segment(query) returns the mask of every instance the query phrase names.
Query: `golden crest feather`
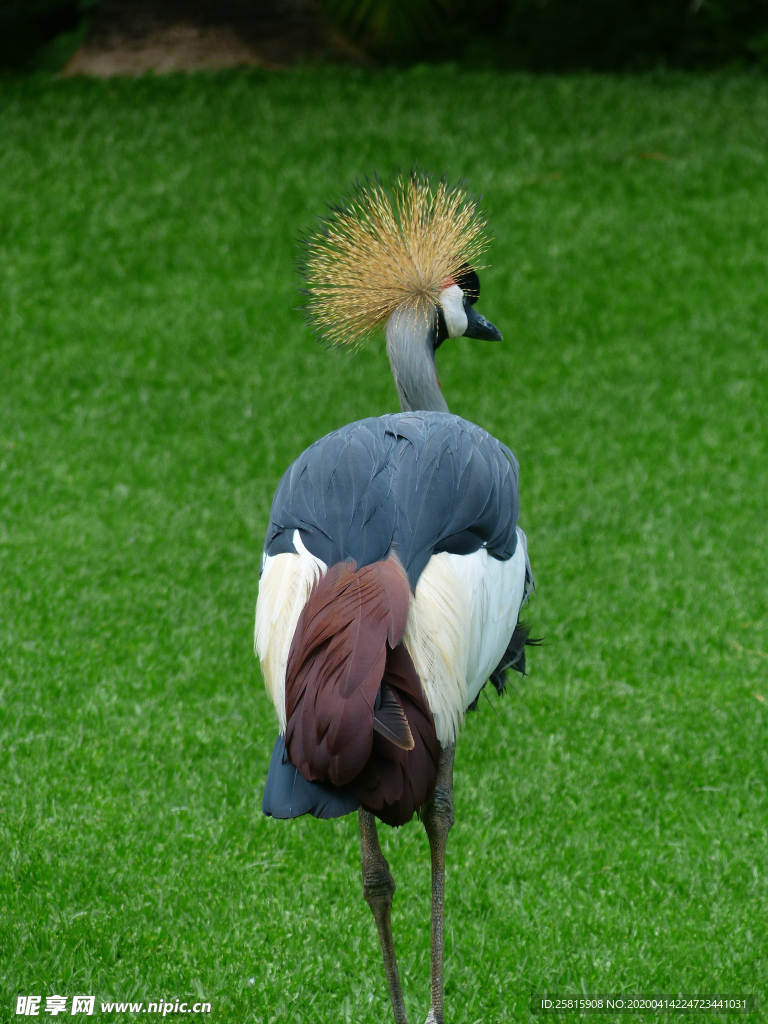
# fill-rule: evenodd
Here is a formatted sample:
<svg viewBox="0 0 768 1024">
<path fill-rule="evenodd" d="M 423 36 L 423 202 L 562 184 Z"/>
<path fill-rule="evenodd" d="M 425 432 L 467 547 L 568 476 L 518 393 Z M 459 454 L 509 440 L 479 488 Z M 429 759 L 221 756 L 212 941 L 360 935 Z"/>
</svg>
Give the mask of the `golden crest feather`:
<svg viewBox="0 0 768 1024">
<path fill-rule="evenodd" d="M 435 187 L 426 174 L 395 177 L 389 191 L 378 181 L 369 181 L 358 188 L 353 198 L 332 211 L 316 232 L 306 239 L 302 271 L 305 279 L 306 309 L 311 325 L 333 345 L 360 346 L 386 322 L 395 309 L 406 307 L 430 316 L 437 305 L 440 290 L 467 265 L 473 266 L 489 244 L 476 201 L 462 188 L 441 179 Z"/>
</svg>

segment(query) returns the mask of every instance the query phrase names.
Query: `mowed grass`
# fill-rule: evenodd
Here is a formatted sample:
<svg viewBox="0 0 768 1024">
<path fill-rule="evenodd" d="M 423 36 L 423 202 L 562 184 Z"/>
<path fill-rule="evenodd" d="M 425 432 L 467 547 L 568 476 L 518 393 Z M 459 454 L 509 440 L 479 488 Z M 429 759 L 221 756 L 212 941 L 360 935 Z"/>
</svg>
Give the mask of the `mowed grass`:
<svg viewBox="0 0 768 1024">
<path fill-rule="evenodd" d="M 323 350 L 301 325 L 294 273 L 295 239 L 356 176 L 416 165 L 466 179 L 482 195 L 495 238 L 479 308 L 505 332 L 503 344 L 452 340 L 439 353 L 439 372 L 450 407 L 511 445 L 521 460 L 522 518 L 539 587 L 527 617 L 548 645 L 529 656 L 529 676 L 467 720 L 456 754 L 456 824 L 449 841 L 446 991 L 448 1024 L 528 1021 L 530 993 L 756 993 L 768 1006 L 768 540 L 768 82 L 753 77 L 541 78 L 461 74 L 438 70 L 407 73 L 306 72 L 114 81 L 6 81 L 0 85 L 0 787 L 0 1017 L 14 1017 L 16 994 L 93 994 L 104 1000 L 209 999 L 215 1021 L 386 1022 L 391 1016 L 373 922 L 360 890 L 357 820 L 276 822 L 260 815 L 260 796 L 276 727 L 251 648 L 259 562 L 272 494 L 285 467 L 318 436 L 354 419 L 396 410 L 396 395 L 381 346 L 353 357 Z M 418 822 L 381 835 L 398 885 L 393 920 L 410 1019 L 423 1021 L 429 1004 L 429 866 L 426 835 Z"/>
</svg>

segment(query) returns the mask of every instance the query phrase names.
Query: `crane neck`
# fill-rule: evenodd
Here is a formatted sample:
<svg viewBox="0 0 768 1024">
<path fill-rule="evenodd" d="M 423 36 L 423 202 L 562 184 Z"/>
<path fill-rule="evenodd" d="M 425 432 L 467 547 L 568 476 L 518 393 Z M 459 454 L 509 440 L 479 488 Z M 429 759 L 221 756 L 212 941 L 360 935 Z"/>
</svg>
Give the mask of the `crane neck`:
<svg viewBox="0 0 768 1024">
<path fill-rule="evenodd" d="M 406 308 L 395 310 L 388 320 L 386 330 L 387 352 L 403 411 L 429 410 L 449 412 L 448 407 L 440 387 L 435 366 L 434 343 L 435 322 L 432 314 Z"/>
</svg>

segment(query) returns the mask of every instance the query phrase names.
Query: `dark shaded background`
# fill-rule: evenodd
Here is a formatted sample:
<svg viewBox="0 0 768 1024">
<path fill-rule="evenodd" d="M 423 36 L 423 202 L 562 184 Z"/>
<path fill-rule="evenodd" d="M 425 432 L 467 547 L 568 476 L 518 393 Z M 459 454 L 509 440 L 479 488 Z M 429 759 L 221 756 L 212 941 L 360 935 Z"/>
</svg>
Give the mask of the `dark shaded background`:
<svg viewBox="0 0 768 1024">
<path fill-rule="evenodd" d="M 768 69 L 768 0 L 367 0 L 189 0 L 5 0 L 0 0 L 0 67 L 12 71 L 58 71 L 107 11 L 130 32 L 132 23 L 139 27 L 149 17 L 164 23 L 179 19 L 205 25 L 227 25 L 248 42 L 286 21 L 301 27 L 298 53 L 312 57 L 316 51 L 307 41 L 306 33 L 328 25 L 341 32 L 380 64 L 454 61 L 465 65 L 536 71 L 636 71 L 662 67 L 702 71 L 726 67 Z"/>
</svg>

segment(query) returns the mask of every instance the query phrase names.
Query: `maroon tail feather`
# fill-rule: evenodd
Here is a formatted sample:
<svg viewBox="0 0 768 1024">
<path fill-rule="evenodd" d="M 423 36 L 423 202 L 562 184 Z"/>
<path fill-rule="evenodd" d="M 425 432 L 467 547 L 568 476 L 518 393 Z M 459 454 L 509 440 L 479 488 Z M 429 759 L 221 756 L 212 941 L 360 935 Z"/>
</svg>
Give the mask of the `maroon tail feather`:
<svg viewBox="0 0 768 1024">
<path fill-rule="evenodd" d="M 397 696 L 387 683 L 381 682 L 378 705 L 375 709 L 373 723 L 373 729 L 405 751 L 413 749 L 414 741 L 405 713 Z"/>
<path fill-rule="evenodd" d="M 338 786 L 349 786 L 365 806 L 390 825 L 404 824 L 431 795 L 436 781 L 439 748 L 433 720 L 415 667 L 402 641 L 408 612 L 410 593 L 407 575 L 393 556 L 358 570 L 353 563 L 340 563 L 331 567 L 315 586 L 301 614 L 291 646 L 286 673 L 286 746 L 292 762 L 307 781 L 328 780 Z"/>
</svg>

